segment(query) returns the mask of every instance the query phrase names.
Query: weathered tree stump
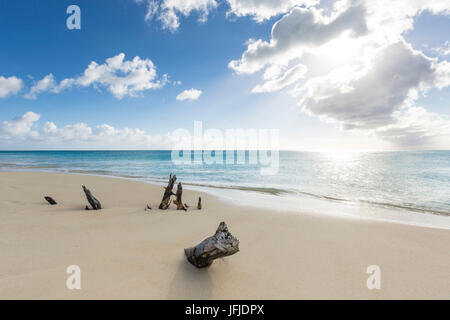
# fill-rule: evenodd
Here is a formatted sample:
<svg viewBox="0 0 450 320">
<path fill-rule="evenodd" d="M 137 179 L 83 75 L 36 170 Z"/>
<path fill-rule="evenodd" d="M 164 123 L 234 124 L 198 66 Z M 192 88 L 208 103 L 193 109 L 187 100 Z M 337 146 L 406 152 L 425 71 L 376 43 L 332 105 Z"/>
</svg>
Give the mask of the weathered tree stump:
<svg viewBox="0 0 450 320">
<path fill-rule="evenodd" d="M 46 196 L 44 197 L 47 202 L 51 205 L 56 205 L 57 203 L 53 198 L 49 196 Z"/>
<path fill-rule="evenodd" d="M 214 260 L 220 258 L 232 255 L 239 251 L 239 240 L 230 233 L 225 222 L 221 222 L 214 235 L 206 239 L 196 246 L 194 247 L 185 249 L 185 254 L 189 262 L 198 268 L 208 267 L 212 264 Z"/>
<path fill-rule="evenodd" d="M 88 189 L 83 185 L 82 187 L 85 194 L 90 205 L 92 206 L 93 210 L 98 210 L 102 209 L 100 202 L 94 197 L 89 189 Z M 90 207 L 86 206 L 86 210 L 89 210 L 89 208 Z"/>
<path fill-rule="evenodd" d="M 187 209 L 183 203 L 182 200 L 182 186 L 181 181 L 177 186 L 176 199 L 174 202 L 175 205 L 177 205 L 177 210 L 182 210 L 187 211 Z"/>
<path fill-rule="evenodd" d="M 201 198 L 202 197 L 199 197 L 197 207 L 198 210 L 201 210 L 202 209 Z"/>
<path fill-rule="evenodd" d="M 173 195 L 175 195 L 172 191 L 174 185 L 176 181 L 176 175 L 174 175 L 170 174 L 169 182 L 167 187 L 165 187 L 165 191 L 163 197 L 163 198 L 159 206 L 159 209 L 165 210 L 168 209 L 169 206 L 171 201 L 170 198 Z"/>
</svg>

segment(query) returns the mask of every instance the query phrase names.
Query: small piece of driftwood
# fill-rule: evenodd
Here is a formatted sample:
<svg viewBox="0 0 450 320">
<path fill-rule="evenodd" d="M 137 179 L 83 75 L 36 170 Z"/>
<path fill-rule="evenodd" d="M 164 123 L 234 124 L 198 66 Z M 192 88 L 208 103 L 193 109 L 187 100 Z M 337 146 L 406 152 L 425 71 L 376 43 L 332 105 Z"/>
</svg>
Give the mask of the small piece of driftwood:
<svg viewBox="0 0 450 320">
<path fill-rule="evenodd" d="M 176 199 L 174 202 L 175 205 L 177 205 L 177 210 L 182 210 L 187 211 L 187 209 L 183 203 L 182 200 L 182 186 L 181 181 L 177 186 Z"/>
<path fill-rule="evenodd" d="M 90 190 L 88 189 L 83 185 L 82 187 L 85 194 L 90 205 L 91 205 L 93 210 L 98 210 L 102 209 L 101 204 L 92 194 Z M 90 207 L 86 206 L 86 210 L 89 210 L 89 208 Z"/>
<path fill-rule="evenodd" d="M 186 248 L 184 251 L 189 262 L 198 268 L 208 267 L 212 264 L 214 260 L 220 258 L 232 255 L 239 251 L 239 240 L 230 233 L 225 222 L 221 222 L 214 235 L 206 239 L 196 246 L 191 248 Z"/>
<path fill-rule="evenodd" d="M 197 207 L 198 210 L 201 210 L 202 209 L 201 198 L 202 197 L 199 197 Z"/>
<path fill-rule="evenodd" d="M 51 205 L 56 205 L 57 203 L 53 198 L 49 196 L 46 196 L 44 197 L 47 202 Z"/>
<path fill-rule="evenodd" d="M 176 181 L 176 175 L 174 175 L 170 174 L 169 182 L 167 187 L 165 187 L 165 191 L 163 197 L 163 198 L 159 206 L 159 209 L 165 210 L 168 209 L 169 206 L 171 202 L 170 197 L 173 195 L 175 195 L 172 191 L 174 185 Z"/>
</svg>

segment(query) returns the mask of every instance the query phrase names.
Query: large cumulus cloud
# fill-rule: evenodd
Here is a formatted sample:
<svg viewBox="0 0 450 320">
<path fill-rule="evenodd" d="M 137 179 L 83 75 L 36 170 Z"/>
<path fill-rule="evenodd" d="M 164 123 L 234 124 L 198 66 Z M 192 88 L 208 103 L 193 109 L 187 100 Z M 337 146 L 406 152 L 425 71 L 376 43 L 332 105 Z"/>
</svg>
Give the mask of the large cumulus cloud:
<svg viewBox="0 0 450 320">
<path fill-rule="evenodd" d="M 326 11 L 319 6 L 309 7 L 295 7 L 274 23 L 269 41 L 258 39 L 249 39 L 246 49 L 240 58 L 229 62 L 229 67 L 239 74 L 252 74 L 263 70 L 261 83 L 253 89 L 253 93 L 278 91 L 290 87 L 289 91 L 297 98 L 302 110 L 325 121 L 337 123 L 345 130 L 356 130 L 377 135 L 396 144 L 408 144 L 412 141 L 428 141 L 433 137 L 448 135 L 449 120 L 447 116 L 429 112 L 423 107 L 416 105 L 418 98 L 433 88 L 441 89 L 450 85 L 450 64 L 441 53 L 441 60 L 429 57 L 410 45 L 404 38 L 406 32 L 414 29 L 415 18 L 426 11 L 432 14 L 450 15 L 450 2 L 441 0 L 432 1 L 418 0 L 379 1 L 361 0 L 341 0 L 335 2 L 331 10 Z M 316 65 L 325 64 L 334 59 L 335 63 L 331 69 L 322 74 L 310 75 L 310 69 L 321 70 Z M 295 67 L 303 69 L 301 76 L 292 77 Z M 337 57 L 344 52 L 345 59 L 341 62 Z M 308 60 L 310 56 L 318 58 Z M 423 121 L 418 121 L 419 114 Z"/>
</svg>

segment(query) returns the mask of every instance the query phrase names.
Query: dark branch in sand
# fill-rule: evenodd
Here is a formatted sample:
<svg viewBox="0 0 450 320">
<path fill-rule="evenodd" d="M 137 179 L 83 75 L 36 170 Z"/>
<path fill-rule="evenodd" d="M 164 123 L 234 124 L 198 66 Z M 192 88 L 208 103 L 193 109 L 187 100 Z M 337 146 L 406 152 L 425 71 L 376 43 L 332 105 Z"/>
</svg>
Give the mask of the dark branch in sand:
<svg viewBox="0 0 450 320">
<path fill-rule="evenodd" d="M 199 197 L 197 207 L 198 210 L 201 210 L 202 209 L 201 198 L 202 197 Z"/>
<path fill-rule="evenodd" d="M 170 197 L 173 195 L 175 195 L 172 191 L 174 185 L 176 181 L 176 175 L 174 175 L 170 174 L 169 182 L 167 187 L 165 187 L 165 191 L 163 197 L 163 198 L 159 206 L 159 209 L 165 210 L 168 209 L 169 206 L 171 202 Z"/>
<path fill-rule="evenodd" d="M 88 189 L 83 185 L 82 187 L 85 194 L 89 203 L 92 207 L 92 209 L 97 210 L 103 209 L 102 208 L 100 202 L 94 197 L 89 189 Z M 89 210 L 89 208 L 90 207 L 86 206 L 86 210 Z"/>
<path fill-rule="evenodd" d="M 177 205 L 177 210 L 182 210 L 187 211 L 187 209 L 183 203 L 182 200 L 182 185 L 180 182 L 177 187 L 176 198 L 176 199 L 174 202 L 175 205 Z"/>
<path fill-rule="evenodd" d="M 46 196 L 44 197 L 47 202 L 51 205 L 56 205 L 57 203 L 53 198 L 49 196 Z"/>
</svg>

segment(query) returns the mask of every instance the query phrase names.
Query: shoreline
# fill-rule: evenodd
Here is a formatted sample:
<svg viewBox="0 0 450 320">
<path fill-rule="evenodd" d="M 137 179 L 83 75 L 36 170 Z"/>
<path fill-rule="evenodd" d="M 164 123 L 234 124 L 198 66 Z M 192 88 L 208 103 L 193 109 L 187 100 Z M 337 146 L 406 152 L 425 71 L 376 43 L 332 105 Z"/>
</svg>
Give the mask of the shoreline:
<svg viewBox="0 0 450 320">
<path fill-rule="evenodd" d="M 296 214 L 307 214 L 322 215 L 334 218 L 387 222 L 413 226 L 439 229 L 450 230 L 450 215 L 435 213 L 425 210 L 416 210 L 412 208 L 406 208 L 392 205 L 386 206 L 371 203 L 359 202 L 354 202 L 343 200 L 324 199 L 316 197 L 311 197 L 288 194 L 269 194 L 269 193 L 251 189 L 247 190 L 239 189 L 239 187 L 231 187 L 208 185 L 187 182 L 185 183 L 181 181 L 185 189 L 206 193 L 215 197 L 219 200 L 234 204 L 236 199 L 239 199 L 239 205 L 255 209 L 274 210 L 280 210 Z M 0 173 L 4 172 L 43 173 L 77 175 L 97 177 L 105 177 L 113 179 L 117 179 L 140 182 L 156 186 L 165 186 L 166 181 L 152 178 L 102 174 L 97 174 L 86 172 L 78 172 L 50 170 L 42 170 L 30 168 L 30 170 L 0 170 Z M 309 211 L 298 209 L 299 204 L 303 207 L 307 207 Z M 339 215 L 328 213 L 339 211 Z"/>
<path fill-rule="evenodd" d="M 186 189 L 183 194 L 184 203 L 195 204 L 198 196 L 202 196 L 203 210 L 176 211 L 173 207 L 166 211 L 155 209 L 144 211 L 147 202 L 156 209 L 162 197 L 162 187 L 124 179 L 51 173 L 1 173 L 0 175 L 0 249 L 2 261 L 0 268 L 0 299 L 347 299 L 448 299 L 450 295 L 450 279 L 448 247 L 450 232 L 446 230 L 354 219 L 340 219 L 304 212 L 293 214 L 283 210 L 258 209 L 234 205 L 208 194 Z M 221 221 L 226 221 L 231 233 L 240 240 L 240 253 L 218 260 L 208 269 L 197 269 L 188 263 L 183 254 L 184 248 L 193 246 L 212 235 Z M 67 277 L 66 268 L 70 265 L 78 265 L 82 269 L 82 290 L 68 290 L 65 285 Z M 366 286 L 367 277 L 366 268 L 377 264 L 382 270 L 381 290 L 369 290 Z M 85 211 L 86 199 L 80 187 L 85 184 L 103 204 L 102 211 Z M 46 194 L 54 197 L 59 205 L 49 206 L 43 198 Z"/>
</svg>

